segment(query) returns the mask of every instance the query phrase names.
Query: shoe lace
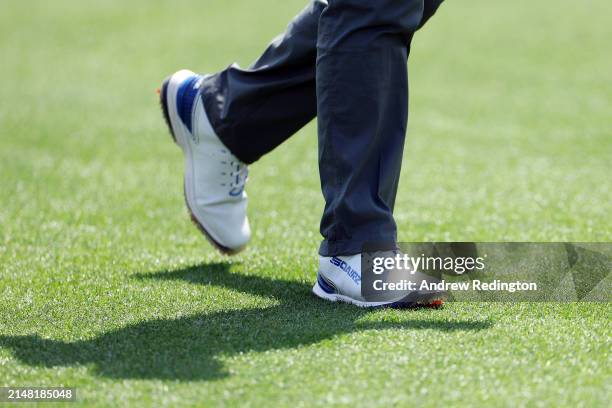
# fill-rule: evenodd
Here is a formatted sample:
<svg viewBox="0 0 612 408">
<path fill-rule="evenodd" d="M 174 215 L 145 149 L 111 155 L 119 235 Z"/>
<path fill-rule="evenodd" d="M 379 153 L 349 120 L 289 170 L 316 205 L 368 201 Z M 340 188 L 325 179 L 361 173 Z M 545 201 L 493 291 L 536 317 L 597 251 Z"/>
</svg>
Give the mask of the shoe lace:
<svg viewBox="0 0 612 408">
<path fill-rule="evenodd" d="M 221 174 L 224 176 L 228 177 L 228 182 L 220 185 L 226 186 L 230 189 L 228 193 L 230 196 L 235 197 L 242 195 L 248 178 L 248 166 L 238 160 L 226 150 L 221 151 L 229 156 L 221 162 L 225 165 L 225 170 Z"/>
</svg>

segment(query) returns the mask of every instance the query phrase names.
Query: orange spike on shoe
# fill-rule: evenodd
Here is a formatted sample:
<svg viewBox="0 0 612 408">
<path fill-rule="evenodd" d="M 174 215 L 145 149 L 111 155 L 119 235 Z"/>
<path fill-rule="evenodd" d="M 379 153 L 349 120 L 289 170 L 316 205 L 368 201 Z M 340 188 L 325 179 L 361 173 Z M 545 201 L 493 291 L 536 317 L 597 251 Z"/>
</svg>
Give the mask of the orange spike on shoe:
<svg viewBox="0 0 612 408">
<path fill-rule="evenodd" d="M 439 308 L 443 306 L 444 305 L 444 301 L 442 300 L 435 300 L 433 301 L 427 305 L 427 307 L 432 308 Z"/>
</svg>

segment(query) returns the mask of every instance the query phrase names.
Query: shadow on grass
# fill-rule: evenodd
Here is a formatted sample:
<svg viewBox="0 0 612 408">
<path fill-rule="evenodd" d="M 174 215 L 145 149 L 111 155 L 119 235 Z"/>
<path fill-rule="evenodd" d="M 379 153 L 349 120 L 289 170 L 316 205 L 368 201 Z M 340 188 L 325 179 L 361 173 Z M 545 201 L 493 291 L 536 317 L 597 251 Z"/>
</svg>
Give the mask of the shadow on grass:
<svg viewBox="0 0 612 408">
<path fill-rule="evenodd" d="M 371 311 L 345 305 L 328 303 L 314 297 L 310 292 L 310 286 L 300 282 L 277 280 L 229 272 L 230 263 L 214 263 L 179 270 L 137 275 L 138 280 L 183 280 L 198 285 L 216 285 L 252 294 L 275 298 L 280 304 L 271 307 L 214 312 L 173 319 L 156 319 L 132 325 L 103 334 L 94 339 L 69 343 L 45 339 L 35 335 L 25 336 L 0 336 L 0 347 L 11 348 L 16 358 L 29 365 L 48 367 L 80 365 L 92 365 L 96 373 L 102 376 L 114 378 L 163 379 L 183 381 L 212 380 L 222 378 L 228 375 L 218 358 L 244 352 L 289 348 L 315 343 L 341 334 L 370 329 L 431 329 L 440 331 L 481 330 L 490 327 L 490 322 L 434 320 L 430 318 L 418 318 L 397 322 L 358 322 Z"/>
</svg>

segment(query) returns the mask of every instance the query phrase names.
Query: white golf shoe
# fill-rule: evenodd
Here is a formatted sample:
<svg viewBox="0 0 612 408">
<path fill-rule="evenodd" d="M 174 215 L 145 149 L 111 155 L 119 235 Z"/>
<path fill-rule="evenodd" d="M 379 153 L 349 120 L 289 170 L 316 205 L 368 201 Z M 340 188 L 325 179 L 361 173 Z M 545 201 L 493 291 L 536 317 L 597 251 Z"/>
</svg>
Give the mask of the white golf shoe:
<svg viewBox="0 0 612 408">
<path fill-rule="evenodd" d="M 393 298 L 377 302 L 367 301 L 362 295 L 361 287 L 362 281 L 362 265 L 361 254 L 351 256 L 319 257 L 319 268 L 316 282 L 313 288 L 313 293 L 320 298 L 333 302 L 346 302 L 361 307 L 388 307 L 403 308 L 426 307 L 441 307 L 448 295 L 445 291 L 426 291 L 422 290 L 406 291 L 399 293 Z M 430 282 L 437 280 L 418 271 L 414 274 L 406 276 L 410 280 L 419 283 L 423 280 Z"/>
<path fill-rule="evenodd" d="M 160 91 L 160 100 L 164 116 L 174 140 L 182 149 L 185 161 L 184 184 L 185 201 L 193 222 L 213 245 L 223 253 L 229 255 L 237 253 L 244 249 L 250 238 L 251 233 L 247 215 L 247 195 L 244 190 L 248 174 L 247 166 L 235 157 L 223 144 L 212 128 L 204 108 L 199 88 L 203 77 L 187 70 L 182 70 L 173 74 L 163 82 Z"/>
</svg>

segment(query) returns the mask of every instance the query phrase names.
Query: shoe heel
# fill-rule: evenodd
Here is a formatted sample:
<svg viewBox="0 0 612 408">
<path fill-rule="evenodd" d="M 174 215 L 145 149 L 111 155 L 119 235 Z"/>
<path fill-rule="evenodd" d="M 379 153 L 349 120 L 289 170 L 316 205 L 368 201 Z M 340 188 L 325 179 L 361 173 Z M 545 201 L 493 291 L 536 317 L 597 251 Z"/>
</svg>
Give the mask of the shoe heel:
<svg viewBox="0 0 612 408">
<path fill-rule="evenodd" d="M 170 119 L 167 103 L 167 91 L 170 80 L 171 77 L 167 77 L 163 82 L 159 93 L 160 101 L 160 105 L 162 110 L 163 116 L 168 128 L 174 143 L 178 145 L 176 137 L 174 133 Z"/>
<path fill-rule="evenodd" d="M 338 300 L 335 296 L 324 291 L 319 284 L 318 280 L 314 285 L 312 291 L 314 295 L 320 298 L 328 301 L 335 302 Z"/>
</svg>

